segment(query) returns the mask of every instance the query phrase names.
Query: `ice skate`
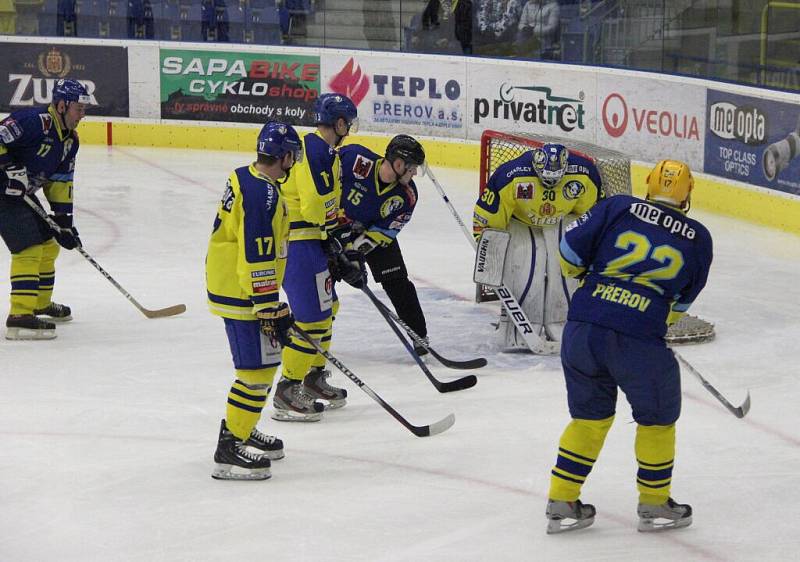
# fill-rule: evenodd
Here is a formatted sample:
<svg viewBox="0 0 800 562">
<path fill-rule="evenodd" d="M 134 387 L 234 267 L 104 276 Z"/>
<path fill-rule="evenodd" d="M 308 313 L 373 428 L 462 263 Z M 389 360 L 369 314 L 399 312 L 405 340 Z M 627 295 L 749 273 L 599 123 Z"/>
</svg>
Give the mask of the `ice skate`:
<svg viewBox="0 0 800 562">
<path fill-rule="evenodd" d="M 265 480 L 271 477 L 270 468 L 271 464 L 270 459 L 263 455 L 250 451 L 245 443 L 235 437 L 227 428 L 223 419 L 221 424 L 217 447 L 214 455 L 215 467 L 212 473 L 212 478 L 222 480 Z"/>
<path fill-rule="evenodd" d="M 555 534 L 585 528 L 591 526 L 594 522 L 594 518 L 596 511 L 593 505 L 589 504 L 584 504 L 579 500 L 572 502 L 549 500 L 546 510 L 546 516 L 548 519 L 547 534 Z M 571 523 L 564 521 L 572 521 Z"/>
<path fill-rule="evenodd" d="M 70 307 L 62 304 L 51 302 L 46 307 L 34 310 L 34 314 L 38 316 L 48 316 L 51 321 L 56 322 L 67 322 L 72 320 L 71 311 Z"/>
<path fill-rule="evenodd" d="M 25 315 L 9 315 L 6 322 L 6 339 L 11 340 L 40 340 L 53 339 L 57 337 L 55 331 L 56 327 L 54 323 L 46 321 L 31 314 Z"/>
<path fill-rule="evenodd" d="M 329 385 L 325 380 L 331 375 L 330 371 L 324 369 L 319 367 L 312 367 L 303 382 L 304 390 L 313 398 L 327 401 L 327 409 L 335 409 L 343 407 L 346 403 L 347 390 Z"/>
<path fill-rule="evenodd" d="M 285 457 L 282 440 L 274 436 L 263 433 L 254 427 L 249 437 L 245 443 L 245 445 L 256 448 L 263 452 L 264 456 L 272 460 L 279 460 Z"/>
<path fill-rule="evenodd" d="M 686 504 L 679 504 L 669 497 L 665 503 L 658 505 L 639 504 L 637 511 L 639 516 L 638 531 L 643 532 L 647 532 L 665 530 L 677 528 L 688 527 L 692 522 L 692 509 L 690 505 Z"/>
<path fill-rule="evenodd" d="M 325 406 L 320 402 L 316 401 L 306 391 L 301 381 L 282 378 L 276 386 L 273 401 L 274 410 L 272 416 L 274 420 L 282 421 L 315 422 L 321 420 Z"/>
</svg>

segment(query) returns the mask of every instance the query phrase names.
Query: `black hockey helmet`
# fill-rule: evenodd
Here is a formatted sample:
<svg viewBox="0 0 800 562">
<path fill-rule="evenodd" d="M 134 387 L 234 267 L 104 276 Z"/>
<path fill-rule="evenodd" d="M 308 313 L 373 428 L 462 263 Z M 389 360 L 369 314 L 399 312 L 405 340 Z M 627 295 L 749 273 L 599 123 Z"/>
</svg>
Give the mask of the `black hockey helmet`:
<svg viewBox="0 0 800 562">
<path fill-rule="evenodd" d="M 392 164 L 397 158 L 402 159 L 407 165 L 414 166 L 412 165 L 420 166 L 425 162 L 425 153 L 423 147 L 417 140 L 410 136 L 401 134 L 392 138 L 386 149 L 385 158 Z"/>
</svg>

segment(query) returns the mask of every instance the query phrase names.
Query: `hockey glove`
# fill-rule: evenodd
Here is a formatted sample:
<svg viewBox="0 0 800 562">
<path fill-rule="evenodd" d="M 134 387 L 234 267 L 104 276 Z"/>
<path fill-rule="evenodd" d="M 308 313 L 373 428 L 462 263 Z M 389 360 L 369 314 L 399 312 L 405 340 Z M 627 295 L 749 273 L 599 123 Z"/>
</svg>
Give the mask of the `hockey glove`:
<svg viewBox="0 0 800 562">
<path fill-rule="evenodd" d="M 14 199 L 20 199 L 26 194 L 28 187 L 28 177 L 26 168 L 20 165 L 12 164 L 0 170 L 0 187 L 2 187 L 2 195 L 7 198 Z"/>
<path fill-rule="evenodd" d="M 73 225 L 73 220 L 72 215 L 66 214 L 57 214 L 52 217 L 55 222 L 59 225 L 60 230 L 53 232 L 54 237 L 59 245 L 66 249 L 71 250 L 82 246 L 78 231 Z"/>
<path fill-rule="evenodd" d="M 286 303 L 280 302 L 274 307 L 258 311 L 256 315 L 260 323 L 260 328 L 262 333 L 278 341 L 283 348 L 290 342 L 289 331 L 294 323 L 294 317 Z"/>
<path fill-rule="evenodd" d="M 341 279 L 353 287 L 361 290 L 367 284 L 367 277 L 363 254 L 355 250 L 348 250 L 338 256 L 338 272 Z"/>
</svg>

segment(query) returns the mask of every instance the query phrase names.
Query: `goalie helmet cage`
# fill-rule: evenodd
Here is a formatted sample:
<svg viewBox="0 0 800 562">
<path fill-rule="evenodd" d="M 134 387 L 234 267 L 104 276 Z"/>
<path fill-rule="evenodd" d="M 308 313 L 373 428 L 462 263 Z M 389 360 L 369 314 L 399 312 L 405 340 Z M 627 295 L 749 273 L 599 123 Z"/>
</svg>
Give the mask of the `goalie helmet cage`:
<svg viewBox="0 0 800 562">
<path fill-rule="evenodd" d="M 596 164 L 600 173 L 603 187 L 607 196 L 632 193 L 630 166 L 630 159 L 622 153 L 585 142 L 528 133 L 507 133 L 491 130 L 485 130 L 481 137 L 480 176 L 480 189 L 479 194 L 483 192 L 491 176 L 497 168 L 506 162 L 547 143 L 560 143 L 567 147 L 571 154 L 577 154 L 590 160 Z M 497 299 L 493 291 L 477 284 L 476 289 L 476 303 Z"/>
</svg>

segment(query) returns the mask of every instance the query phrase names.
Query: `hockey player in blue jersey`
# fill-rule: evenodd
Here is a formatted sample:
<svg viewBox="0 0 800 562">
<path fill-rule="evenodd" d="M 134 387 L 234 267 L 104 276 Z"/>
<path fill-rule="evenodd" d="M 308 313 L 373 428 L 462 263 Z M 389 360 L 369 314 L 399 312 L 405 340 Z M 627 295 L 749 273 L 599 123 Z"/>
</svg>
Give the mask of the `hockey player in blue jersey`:
<svg viewBox="0 0 800 562">
<path fill-rule="evenodd" d="M 284 457 L 282 441 L 259 431 L 256 427 L 268 397 L 293 318 L 288 305 L 280 300 L 280 290 L 286 268 L 289 222 L 282 185 L 295 162 L 301 162 L 303 155 L 301 140 L 293 127 L 279 122 L 268 122 L 257 136 L 257 162 L 236 169 L 230 174 L 224 195 L 218 207 L 206 260 L 206 275 L 209 310 L 223 319 L 237 376 L 227 395 L 226 417 L 221 423 L 212 476 L 217 479 L 263 480 L 270 477 L 270 461 Z"/>
<path fill-rule="evenodd" d="M 583 279 L 571 302 L 561 352 L 570 414 L 573 419 L 561 436 L 556 464 L 553 468 L 547 508 L 548 534 L 587 527 L 594 522 L 595 508 L 579 500 L 581 488 L 599 454 L 614 419 L 618 387 L 625 393 L 637 425 L 635 450 L 638 466 L 637 474 L 639 531 L 648 531 L 690 526 L 693 514 L 690 505 L 678 504 L 669 496 L 675 453 L 675 425 L 681 410 L 680 372 L 675 358 L 663 340 L 668 325 L 680 319 L 705 286 L 713 255 L 711 235 L 703 225 L 687 216 L 694 182 L 687 164 L 666 159 L 658 163 L 647 178 L 647 200 L 621 194 L 600 202 L 568 227 L 560 245 L 563 273 Z"/>
<path fill-rule="evenodd" d="M 342 169 L 342 207 L 350 229 L 350 239 L 354 248 L 365 255 L 365 259 L 376 282 L 380 282 L 400 318 L 422 338 L 427 338 L 427 327 L 414 284 L 410 281 L 397 236 L 402 228 L 409 222 L 417 202 L 418 194 L 413 178 L 424 165 L 425 155 L 422 145 L 410 135 L 396 135 L 390 142 L 383 157 L 363 146 L 356 144 L 346 145 L 340 149 Z M 424 347 L 415 345 L 415 350 L 421 355 L 428 352 Z"/>
<path fill-rule="evenodd" d="M 51 339 L 56 337 L 54 323 L 38 317 L 42 314 L 59 323 L 72 319 L 69 307 L 51 301 L 55 278 L 55 261 L 59 253 L 59 246 L 72 250 L 81 243 L 73 223 L 73 175 L 79 143 L 76 128 L 93 100 L 83 85 L 74 80 L 62 79 L 54 84 L 51 104 L 46 107 L 19 110 L 0 121 L 0 234 L 11 253 L 11 291 L 9 315 L 6 322 L 6 339 Z M 42 188 L 55 220 L 62 230 L 55 234 L 23 200 L 26 195 L 41 206 L 35 195 Z"/>
</svg>

